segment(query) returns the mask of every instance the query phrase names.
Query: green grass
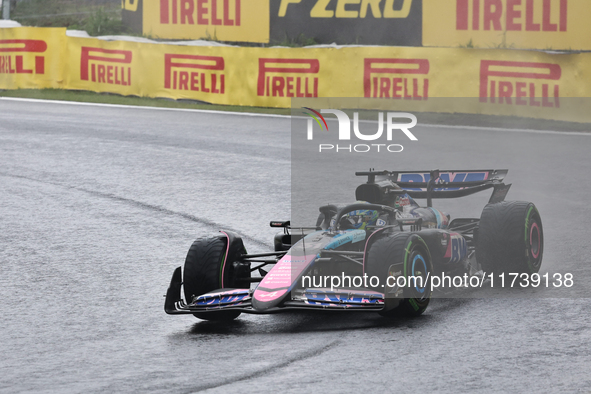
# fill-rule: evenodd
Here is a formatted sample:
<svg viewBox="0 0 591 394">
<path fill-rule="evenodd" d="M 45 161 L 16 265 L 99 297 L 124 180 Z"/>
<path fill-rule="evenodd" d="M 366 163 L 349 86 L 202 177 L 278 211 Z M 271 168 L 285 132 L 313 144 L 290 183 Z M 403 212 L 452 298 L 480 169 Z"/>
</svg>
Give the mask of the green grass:
<svg viewBox="0 0 591 394">
<path fill-rule="evenodd" d="M 243 106 L 217 105 L 189 100 L 176 100 L 156 98 L 147 98 L 131 96 L 123 96 L 114 94 L 56 89 L 19 89 L 17 90 L 0 90 L 0 97 L 9 97 L 54 100 L 123 105 L 171 108 L 225 111 L 287 115 L 291 115 L 291 108 L 247 107 Z M 474 114 L 420 112 L 420 124 L 430 124 L 456 126 L 468 126 L 512 128 L 521 128 L 539 130 L 574 131 L 591 132 L 591 124 L 518 117 Z M 373 120 L 377 119 L 375 111 L 364 110 L 360 111 L 360 119 L 366 119 Z"/>
<path fill-rule="evenodd" d="M 459 47 L 462 48 L 467 48 L 469 49 L 476 48 L 476 47 L 473 43 L 472 37 L 468 43 L 464 45 L 460 44 Z"/>
<path fill-rule="evenodd" d="M 291 38 L 286 35 L 283 41 L 271 43 L 273 45 L 283 46 L 288 47 L 302 47 L 314 45 L 318 45 L 319 44 L 315 39 L 310 37 L 307 37 L 302 33 L 296 37 L 291 37 Z"/>
<path fill-rule="evenodd" d="M 78 29 L 87 31 L 88 34 L 92 36 L 111 35 L 119 35 L 127 32 L 127 28 L 123 24 L 121 18 L 116 18 L 102 7 L 99 7 L 91 12 L 81 23 Z"/>
<path fill-rule="evenodd" d="M 120 2 L 98 3 L 88 0 L 84 1 L 80 0 L 24 0 L 19 2 L 16 8 L 11 14 L 11 19 L 16 20 L 24 26 L 51 27 L 65 27 L 69 29 L 86 30 L 90 36 L 127 34 L 127 30 L 122 23 Z"/>
</svg>

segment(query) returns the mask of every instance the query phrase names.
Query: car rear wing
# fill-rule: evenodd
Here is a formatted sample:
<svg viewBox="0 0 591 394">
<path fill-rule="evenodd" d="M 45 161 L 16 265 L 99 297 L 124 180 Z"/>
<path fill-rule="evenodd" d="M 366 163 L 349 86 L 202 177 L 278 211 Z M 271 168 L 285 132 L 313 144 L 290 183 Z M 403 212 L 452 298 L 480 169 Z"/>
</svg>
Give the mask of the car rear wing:
<svg viewBox="0 0 591 394">
<path fill-rule="evenodd" d="M 498 170 L 441 170 L 419 171 L 379 171 L 371 170 L 367 172 L 356 172 L 356 176 L 368 176 L 368 182 L 364 186 L 364 191 L 368 190 L 368 184 L 373 187 L 372 194 L 377 196 L 377 187 L 386 194 L 400 194 L 404 192 L 414 198 L 426 198 L 428 206 L 432 206 L 432 198 L 456 198 L 470 195 L 488 189 L 494 188 L 489 203 L 503 202 L 511 184 L 505 185 L 502 181 L 508 172 L 507 168 Z M 390 181 L 399 186 L 402 190 L 381 187 L 382 181 Z"/>
</svg>

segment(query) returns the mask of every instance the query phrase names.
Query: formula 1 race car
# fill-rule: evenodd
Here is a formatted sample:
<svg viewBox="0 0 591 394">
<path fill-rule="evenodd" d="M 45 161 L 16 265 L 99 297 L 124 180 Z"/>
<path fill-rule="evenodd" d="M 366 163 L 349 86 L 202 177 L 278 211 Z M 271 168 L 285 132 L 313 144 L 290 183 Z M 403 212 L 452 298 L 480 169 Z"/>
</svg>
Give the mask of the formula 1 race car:
<svg viewBox="0 0 591 394">
<path fill-rule="evenodd" d="M 429 280 L 440 273 L 476 276 L 483 280 L 486 273 L 537 273 L 541 266 L 543 251 L 543 232 L 540 214 L 533 203 L 517 201 L 504 201 L 510 186 L 503 183 L 508 170 L 493 170 L 435 171 L 372 171 L 355 173 L 368 179 L 356 189 L 357 202 L 347 205 L 322 205 L 316 226 L 304 228 L 292 228 L 289 222 L 271 222 L 271 227 L 283 228 L 283 232 L 274 236 L 275 252 L 248 254 L 240 237 L 230 231 L 221 231 L 219 236 L 196 240 L 189 249 L 182 274 L 180 266 L 175 270 L 166 295 L 165 310 L 167 314 L 193 314 L 200 319 L 213 320 L 234 319 L 243 312 L 260 314 L 273 313 L 294 309 L 314 309 L 348 311 L 375 311 L 384 316 L 406 315 L 418 316 L 427 309 L 433 290 Z M 450 221 L 450 215 L 432 207 L 432 199 L 464 197 L 488 189 L 494 190 L 480 218 L 456 218 Z M 426 199 L 426 207 L 419 206 L 414 199 Z M 185 301 L 180 295 L 184 288 Z"/>
</svg>

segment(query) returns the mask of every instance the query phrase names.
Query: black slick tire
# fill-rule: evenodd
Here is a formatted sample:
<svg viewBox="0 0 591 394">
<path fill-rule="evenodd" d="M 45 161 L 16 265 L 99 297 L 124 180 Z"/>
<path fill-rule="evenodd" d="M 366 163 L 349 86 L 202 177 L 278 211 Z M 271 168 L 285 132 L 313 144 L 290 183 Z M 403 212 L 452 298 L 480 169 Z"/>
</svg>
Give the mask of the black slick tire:
<svg viewBox="0 0 591 394">
<path fill-rule="evenodd" d="M 381 285 L 387 286 L 386 280 L 389 274 L 389 268 L 396 263 L 395 271 L 404 275 L 406 284 L 403 288 L 403 298 L 395 308 L 379 312 L 384 317 L 402 316 L 420 316 L 427 308 L 431 299 L 430 276 L 433 270 L 431 257 L 427 245 L 419 235 L 411 233 L 398 233 L 382 238 L 373 243 L 368 251 L 366 263 L 366 272 L 368 277 L 375 276 L 379 277 Z M 387 287 L 375 290 L 383 292 Z M 423 280 L 410 279 L 421 277 Z"/>
<path fill-rule="evenodd" d="M 222 282 L 221 278 L 224 261 L 226 256 L 227 240 L 224 236 L 196 240 L 189 249 L 185 262 L 183 276 L 183 283 L 185 298 L 188 303 L 192 302 L 193 298 L 211 291 L 222 288 Z M 205 320 L 212 320 L 216 321 L 225 320 L 233 320 L 239 316 L 242 312 L 229 310 L 227 311 L 194 313 L 195 317 Z"/>
<path fill-rule="evenodd" d="M 476 258 L 485 272 L 504 273 L 522 273 L 531 274 L 539 272 L 542 261 L 544 243 L 542 222 L 539 212 L 533 203 L 520 201 L 509 201 L 493 204 L 488 204 L 483 210 L 479 225 Z"/>
</svg>

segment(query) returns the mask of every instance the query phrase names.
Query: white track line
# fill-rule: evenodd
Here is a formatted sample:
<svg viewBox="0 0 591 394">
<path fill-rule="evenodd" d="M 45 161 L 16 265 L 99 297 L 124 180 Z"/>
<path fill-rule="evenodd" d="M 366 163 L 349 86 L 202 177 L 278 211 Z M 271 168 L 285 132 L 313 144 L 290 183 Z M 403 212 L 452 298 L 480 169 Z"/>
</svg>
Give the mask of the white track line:
<svg viewBox="0 0 591 394">
<path fill-rule="evenodd" d="M 9 97 L 0 97 L 0 100 L 39 103 L 62 104 L 70 105 L 91 106 L 114 108 L 151 110 L 168 111 L 187 112 L 226 115 L 238 116 L 261 117 L 284 118 L 293 118 L 289 115 L 267 114 L 261 113 L 239 112 L 215 110 L 208 110 L 179 108 L 157 107 L 128 105 L 97 103 L 55 100 L 33 99 Z M 507 128 L 476 126 L 454 125 L 418 124 L 417 127 L 473 130 L 507 132 L 517 132 L 541 134 L 575 135 L 580 136 L 591 136 L 591 129 L 587 132 L 560 131 L 552 130 L 541 130 L 514 128 Z M 362 120 L 361 123 L 377 123 L 377 121 Z M 296 117 L 298 118 L 307 119 L 306 117 Z"/>
<path fill-rule="evenodd" d="M 206 110 L 182 108 L 155 107 L 147 106 L 126 105 L 114 104 L 96 103 L 84 102 L 70 101 L 54 100 L 34 99 L 7 97 L 0 97 L 0 100 L 15 101 L 23 102 L 40 103 L 63 104 L 69 105 L 92 106 L 115 108 L 132 109 L 154 110 L 167 111 L 190 112 L 200 113 L 219 114 L 250 116 L 275 117 L 282 118 L 291 118 L 290 115 L 267 114 L 263 113 L 237 112 L 214 110 Z"/>
</svg>

